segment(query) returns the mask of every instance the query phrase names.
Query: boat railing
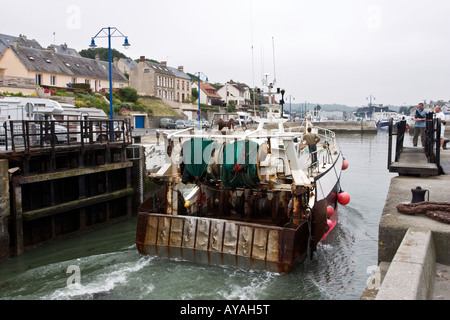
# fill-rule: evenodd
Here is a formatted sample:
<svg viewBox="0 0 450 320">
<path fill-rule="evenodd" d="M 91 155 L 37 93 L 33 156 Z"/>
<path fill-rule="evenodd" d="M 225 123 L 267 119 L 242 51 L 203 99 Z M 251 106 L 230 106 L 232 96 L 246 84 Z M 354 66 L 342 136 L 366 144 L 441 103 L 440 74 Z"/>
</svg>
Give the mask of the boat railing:
<svg viewBox="0 0 450 320">
<path fill-rule="evenodd" d="M 323 128 L 314 126 L 312 131 L 319 135 L 320 141 L 317 146 L 317 150 L 311 153 L 307 147 L 303 144 L 303 137 L 305 133 L 305 126 L 301 126 L 283 127 L 280 131 L 278 127 L 272 127 L 262 129 L 230 132 L 223 134 L 219 132 L 209 131 L 199 131 L 191 128 L 180 130 L 175 132 L 171 131 L 162 131 L 161 134 L 169 145 L 173 143 L 178 144 L 185 140 L 194 138 L 199 139 L 216 140 L 222 143 L 230 143 L 241 140 L 262 139 L 267 139 L 273 141 L 273 139 L 288 140 L 292 139 L 296 142 L 295 146 L 297 155 L 299 157 L 301 167 L 305 172 L 308 171 L 310 175 L 319 174 L 322 169 L 333 163 L 333 155 L 340 151 L 337 144 L 336 135 L 333 131 Z M 174 161 L 168 159 L 167 157 L 165 161 Z M 275 124 L 271 123 L 272 126 Z"/>
</svg>

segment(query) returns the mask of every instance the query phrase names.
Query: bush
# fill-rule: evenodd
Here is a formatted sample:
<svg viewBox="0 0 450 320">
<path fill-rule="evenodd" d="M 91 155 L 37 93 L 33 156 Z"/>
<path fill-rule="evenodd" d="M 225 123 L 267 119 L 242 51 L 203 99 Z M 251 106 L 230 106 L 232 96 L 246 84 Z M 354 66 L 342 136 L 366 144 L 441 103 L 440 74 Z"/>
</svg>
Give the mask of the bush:
<svg viewBox="0 0 450 320">
<path fill-rule="evenodd" d="M 72 85 L 72 89 L 86 92 L 91 93 L 92 91 L 90 85 L 91 84 L 81 83 L 73 83 Z"/>
<path fill-rule="evenodd" d="M 118 90 L 118 95 L 120 99 L 121 100 L 127 102 L 131 102 L 133 103 L 137 101 L 139 97 L 136 89 L 129 87 L 123 87 Z"/>
</svg>

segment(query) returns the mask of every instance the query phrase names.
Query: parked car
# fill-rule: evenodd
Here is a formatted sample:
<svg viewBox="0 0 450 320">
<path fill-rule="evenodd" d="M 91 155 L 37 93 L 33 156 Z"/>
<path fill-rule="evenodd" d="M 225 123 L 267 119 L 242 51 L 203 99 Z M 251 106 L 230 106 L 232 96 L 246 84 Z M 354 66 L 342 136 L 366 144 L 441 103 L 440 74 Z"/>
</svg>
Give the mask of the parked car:
<svg viewBox="0 0 450 320">
<path fill-rule="evenodd" d="M 195 127 L 195 121 L 193 120 L 186 120 L 185 123 L 186 128 Z"/>
<path fill-rule="evenodd" d="M 186 123 L 184 120 L 177 120 L 176 123 L 176 129 L 183 129 L 187 128 Z"/>
<path fill-rule="evenodd" d="M 174 119 L 166 118 L 162 118 L 161 120 L 160 118 L 160 122 L 159 126 L 160 128 L 175 129 L 176 125 L 176 123 L 172 120 Z"/>
<path fill-rule="evenodd" d="M 202 128 L 211 128 L 211 124 L 209 123 L 210 122 L 204 119 L 201 119 L 201 122 Z"/>
</svg>

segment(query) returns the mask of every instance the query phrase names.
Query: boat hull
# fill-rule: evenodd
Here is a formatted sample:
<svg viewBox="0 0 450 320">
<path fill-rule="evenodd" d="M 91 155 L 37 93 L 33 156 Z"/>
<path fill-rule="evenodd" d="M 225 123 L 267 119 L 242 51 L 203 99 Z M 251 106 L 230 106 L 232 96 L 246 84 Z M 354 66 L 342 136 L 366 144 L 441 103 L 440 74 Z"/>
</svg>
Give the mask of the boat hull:
<svg viewBox="0 0 450 320">
<path fill-rule="evenodd" d="M 296 228 L 280 227 L 241 221 L 191 216 L 176 216 L 158 213 L 153 207 L 153 201 L 151 197 L 146 205 L 144 202 L 139 211 L 138 216 L 136 239 L 137 250 L 142 254 L 182 260 L 198 263 L 216 265 L 227 265 L 242 268 L 265 270 L 283 274 L 290 273 L 294 267 L 305 259 L 330 230 L 327 224 L 326 214 L 316 215 L 312 221 L 305 220 Z M 326 199 L 314 205 L 314 210 L 318 212 L 326 211 L 327 203 Z M 337 221 L 337 209 L 334 213 L 334 220 Z"/>
</svg>

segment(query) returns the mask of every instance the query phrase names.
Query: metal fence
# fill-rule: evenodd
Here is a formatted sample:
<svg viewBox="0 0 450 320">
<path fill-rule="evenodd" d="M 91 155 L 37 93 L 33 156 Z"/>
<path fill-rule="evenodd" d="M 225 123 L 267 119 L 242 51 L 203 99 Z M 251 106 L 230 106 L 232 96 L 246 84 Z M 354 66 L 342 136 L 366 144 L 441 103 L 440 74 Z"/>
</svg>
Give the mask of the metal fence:
<svg viewBox="0 0 450 320">
<path fill-rule="evenodd" d="M 41 121 L 6 121 L 0 127 L 0 150 L 17 151 L 24 151 L 48 147 L 88 145 L 96 144 L 115 143 L 132 144 L 132 138 L 131 125 L 129 119 L 123 120 L 85 120 L 49 121 L 45 120 Z"/>
</svg>

